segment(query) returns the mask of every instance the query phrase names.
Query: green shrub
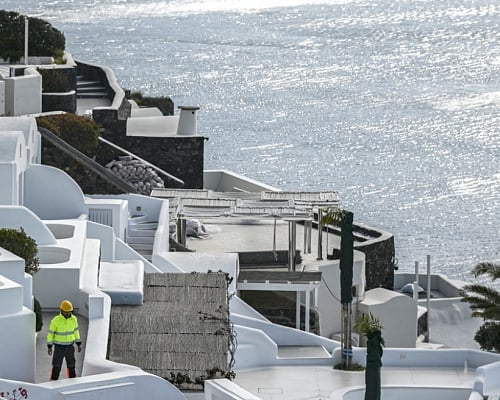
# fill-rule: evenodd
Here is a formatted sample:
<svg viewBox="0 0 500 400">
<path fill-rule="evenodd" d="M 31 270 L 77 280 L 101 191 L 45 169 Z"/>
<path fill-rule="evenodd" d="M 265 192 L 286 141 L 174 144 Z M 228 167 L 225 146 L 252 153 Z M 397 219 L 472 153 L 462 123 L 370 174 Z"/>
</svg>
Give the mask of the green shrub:
<svg viewBox="0 0 500 400">
<path fill-rule="evenodd" d="M 41 117 L 37 118 L 37 122 L 38 126 L 48 129 L 61 138 L 69 144 L 88 156 L 92 157 L 95 155 L 98 144 L 98 138 L 100 134 L 100 126 L 92 120 L 75 114 L 67 113 L 65 114 Z"/>
<path fill-rule="evenodd" d="M 133 92 L 130 97 L 141 107 L 156 107 L 161 111 L 163 115 L 174 115 L 174 104 L 171 98 L 163 96 L 157 97 L 144 96 L 141 92 Z"/>
<path fill-rule="evenodd" d="M 24 229 L 22 227 L 18 230 L 9 228 L 4 228 L 0 229 L 0 247 L 1 247 L 22 258 L 25 260 L 25 272 L 32 275 L 38 271 L 39 261 L 38 256 L 38 247 L 35 240 L 25 233 Z M 42 310 L 39 302 L 35 297 L 34 302 L 34 310 L 36 318 L 35 323 L 36 332 L 39 332 L 42 328 L 43 325 Z"/>
<path fill-rule="evenodd" d="M 0 229 L 0 246 L 25 260 L 25 272 L 32 275 L 38 271 L 39 261 L 38 256 L 38 248 L 35 240 L 26 234 L 23 228 L 21 226 L 20 230 L 5 228 Z"/>
<path fill-rule="evenodd" d="M 42 91 L 48 93 L 64 93 L 72 90 L 70 83 L 66 76 L 62 72 L 57 69 L 50 69 L 38 68 L 37 70 L 42 77 Z"/>
<path fill-rule="evenodd" d="M 0 58 L 8 59 L 12 62 L 19 61 L 24 54 L 24 44 L 25 16 L 16 12 L 0 10 Z M 65 50 L 65 36 L 48 22 L 39 18 L 29 17 L 29 36 L 28 49 L 29 55 L 36 56 L 47 56 L 56 57 L 57 50 Z"/>
<path fill-rule="evenodd" d="M 41 331 L 41 330 L 43 326 L 43 318 L 42 309 L 40 304 L 37 298 L 35 296 L 34 301 L 34 310 L 36 318 L 35 325 L 35 331 L 37 332 Z"/>
</svg>

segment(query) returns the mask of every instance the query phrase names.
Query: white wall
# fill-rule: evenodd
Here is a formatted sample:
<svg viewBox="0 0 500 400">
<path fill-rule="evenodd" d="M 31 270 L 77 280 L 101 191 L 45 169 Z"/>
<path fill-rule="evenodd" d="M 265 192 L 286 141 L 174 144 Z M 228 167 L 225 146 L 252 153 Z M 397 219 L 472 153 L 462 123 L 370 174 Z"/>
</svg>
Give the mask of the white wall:
<svg viewBox="0 0 500 400">
<path fill-rule="evenodd" d="M 37 163 L 41 163 L 41 137 L 38 131 L 35 117 L 20 116 L 18 117 L 8 117 L 0 118 L 0 131 L 20 131 L 23 133 L 25 145 L 27 149 L 27 153 L 26 162 Z"/>
<path fill-rule="evenodd" d="M 317 297 L 320 325 L 320 335 L 329 338 L 342 331 L 341 315 L 340 292 L 340 271 L 339 260 L 332 260 L 329 262 L 323 261 L 318 269 L 322 274 L 322 281 L 317 293 Z M 355 305 L 364 294 L 365 283 L 365 257 L 364 253 L 358 251 L 354 251 L 353 270 L 353 286 L 357 286 L 358 292 L 358 297 L 352 299 Z"/>
<path fill-rule="evenodd" d="M 408 296 L 381 288 L 377 288 L 365 292 L 365 299 L 359 305 L 359 312 L 367 314 L 371 313 L 381 321 L 383 327 L 382 334 L 387 347 L 401 348 L 416 347 L 417 329 L 417 302 Z"/>
<path fill-rule="evenodd" d="M 30 310 L 23 306 L 23 287 L 15 282 L 0 275 L 0 361 L 0 376 L 5 379 L 13 379 L 23 381 L 34 382 L 35 376 L 35 314 Z"/>
<path fill-rule="evenodd" d="M 27 161 L 26 156 L 26 147 L 22 131 L 2 131 L 2 122 L 9 118 L 0 118 L 0 179 L 0 187 L 2 188 L 0 196 L 0 204 L 15 205 L 19 205 L 20 183 L 20 175 L 26 168 Z"/>
<path fill-rule="evenodd" d="M 33 238 L 36 242 L 38 246 L 43 245 L 53 245 L 58 243 L 52 233 L 40 219 L 30 210 L 22 206 L 0 206 L 0 228 L 7 228 L 18 229 L 23 228 L 26 234 Z"/>
<path fill-rule="evenodd" d="M 3 116 L 5 113 L 5 83 L 0 77 L 0 116 Z"/>
<path fill-rule="evenodd" d="M 83 194 L 80 188 L 73 179 L 62 170 L 48 166 L 42 165 L 33 165 L 26 171 L 25 178 L 25 200 L 24 205 L 30 209 L 42 219 L 51 220 L 80 218 L 87 213 Z"/>
<path fill-rule="evenodd" d="M 5 115 L 15 116 L 42 113 L 42 78 L 35 69 L 27 68 L 24 76 L 10 77 L 4 79 L 5 85 Z"/>
</svg>

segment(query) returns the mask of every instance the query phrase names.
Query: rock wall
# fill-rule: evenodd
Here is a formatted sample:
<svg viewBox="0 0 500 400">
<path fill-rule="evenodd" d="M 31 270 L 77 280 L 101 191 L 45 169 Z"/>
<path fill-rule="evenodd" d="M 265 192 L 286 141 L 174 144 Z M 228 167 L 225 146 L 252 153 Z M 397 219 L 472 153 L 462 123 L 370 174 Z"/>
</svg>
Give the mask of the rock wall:
<svg viewBox="0 0 500 400">
<path fill-rule="evenodd" d="M 116 129 L 103 131 L 102 136 L 117 145 L 133 153 L 172 175 L 184 181 L 184 188 L 199 189 L 203 189 L 204 146 L 205 137 L 199 136 L 173 137 L 154 138 L 152 137 L 134 137 L 126 136 L 125 129 L 122 130 L 117 124 Z"/>
</svg>

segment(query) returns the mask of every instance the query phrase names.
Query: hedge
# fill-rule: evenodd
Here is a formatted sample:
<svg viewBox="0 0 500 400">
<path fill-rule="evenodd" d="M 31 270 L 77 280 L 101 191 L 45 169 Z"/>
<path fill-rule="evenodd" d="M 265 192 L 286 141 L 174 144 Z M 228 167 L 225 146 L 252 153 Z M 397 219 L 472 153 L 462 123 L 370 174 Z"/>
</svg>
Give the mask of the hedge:
<svg viewBox="0 0 500 400">
<path fill-rule="evenodd" d="M 0 57 L 11 62 L 17 62 L 24 54 L 24 46 L 25 16 L 16 12 L 0 10 Z M 55 57 L 65 49 L 65 39 L 64 34 L 55 28 L 48 22 L 39 18 L 29 17 L 29 36 L 28 51 L 31 56 L 48 56 Z"/>
</svg>

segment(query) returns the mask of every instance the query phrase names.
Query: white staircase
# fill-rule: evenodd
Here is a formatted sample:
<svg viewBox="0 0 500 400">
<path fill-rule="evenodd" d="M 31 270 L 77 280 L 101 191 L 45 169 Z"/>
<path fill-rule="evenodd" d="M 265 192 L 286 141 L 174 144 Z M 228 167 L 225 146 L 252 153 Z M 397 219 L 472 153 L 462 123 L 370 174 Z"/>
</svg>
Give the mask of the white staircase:
<svg viewBox="0 0 500 400">
<path fill-rule="evenodd" d="M 153 221 L 150 217 L 142 215 L 134 215 L 129 218 L 126 241 L 129 246 L 131 247 L 149 261 L 151 261 L 155 234 L 158 225 L 158 221 Z"/>
</svg>

